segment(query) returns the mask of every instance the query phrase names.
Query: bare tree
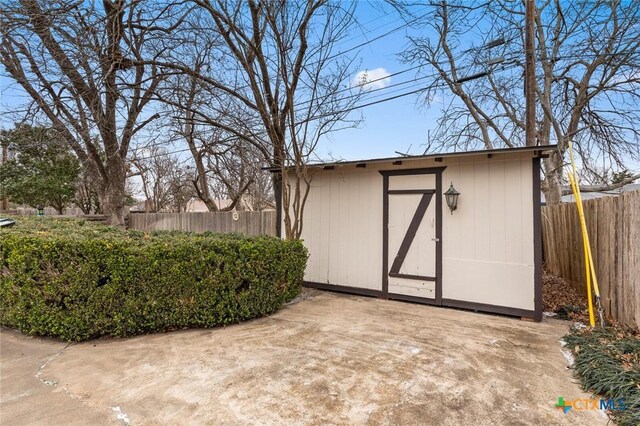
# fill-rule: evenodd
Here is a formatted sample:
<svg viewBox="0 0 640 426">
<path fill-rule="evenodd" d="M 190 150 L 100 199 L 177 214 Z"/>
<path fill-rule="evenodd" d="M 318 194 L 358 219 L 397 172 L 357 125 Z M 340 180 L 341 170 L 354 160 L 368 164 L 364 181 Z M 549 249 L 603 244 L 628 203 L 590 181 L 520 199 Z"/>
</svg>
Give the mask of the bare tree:
<svg viewBox="0 0 640 426">
<path fill-rule="evenodd" d="M 171 210 L 175 212 L 185 212 L 189 203 L 195 196 L 195 192 L 192 183 L 192 173 L 188 165 L 183 167 L 175 167 L 170 175 L 168 183 L 169 185 L 169 190 L 172 196 Z"/>
<path fill-rule="evenodd" d="M 48 120 L 57 131 L 61 133 L 84 165 L 86 172 L 96 184 L 102 207 L 112 224 L 124 224 L 126 161 L 130 145 L 134 138 L 138 137 L 147 125 L 158 117 L 148 109 L 152 94 L 163 77 L 163 71 L 150 63 L 158 59 L 162 52 L 153 49 L 159 35 L 168 33 L 172 30 L 161 25 L 174 20 L 169 8 L 150 11 L 149 3 L 139 1 L 107 0 L 92 2 L 61 0 L 40 1 L 34 0 L 13 0 L 4 2 L 0 12 L 0 25 L 2 29 L 2 41 L 0 45 L 0 61 L 6 74 L 21 86 L 31 99 L 27 112 Z"/>
<path fill-rule="evenodd" d="M 192 182 L 196 195 L 207 207 L 209 211 L 228 210 L 241 207 L 241 198 L 253 183 L 256 175 L 261 171 L 262 157 L 261 153 L 253 144 L 211 124 L 201 122 L 195 119 L 196 111 L 200 116 L 215 117 L 221 115 L 215 101 L 217 94 L 201 83 L 197 77 L 182 74 L 170 77 L 162 86 L 158 92 L 158 98 L 163 100 L 165 115 L 170 118 L 163 123 L 162 131 L 170 137 L 167 143 L 186 142 L 195 166 L 195 175 Z M 199 74 L 206 62 L 215 52 L 209 49 L 197 50 L 203 46 L 197 45 L 193 49 L 194 69 Z M 252 116 L 241 111 L 232 115 L 237 123 L 247 123 L 252 120 Z M 230 107 L 225 110 L 226 116 L 232 116 Z"/>
<path fill-rule="evenodd" d="M 164 210 L 170 205 L 170 194 L 167 182 L 171 174 L 175 159 L 170 156 L 167 151 L 155 147 L 147 151 L 142 151 L 144 156 L 148 154 L 148 157 L 139 157 L 134 154 L 130 161 L 132 170 L 128 177 L 139 176 L 141 183 L 141 188 L 145 198 L 145 210 L 148 212 L 159 212 Z"/>
<path fill-rule="evenodd" d="M 181 85 L 185 89 L 207 94 L 206 103 L 189 101 L 190 95 L 177 97 L 168 92 L 159 96 L 162 101 L 185 112 L 183 116 L 185 134 L 189 135 L 203 127 L 222 132 L 221 141 L 233 138 L 252 145 L 261 157 L 261 161 L 278 170 L 274 180 L 274 192 L 281 194 L 286 238 L 299 238 L 303 225 L 303 211 L 311 177 L 305 165 L 310 160 L 321 137 L 340 128 L 353 126 L 357 122 L 347 120 L 348 110 L 357 100 L 357 96 L 344 96 L 352 69 L 352 59 L 337 53 L 337 41 L 343 40 L 353 22 L 353 3 L 332 2 L 325 0 L 263 2 L 254 0 L 239 2 L 192 0 L 197 9 L 191 16 L 191 33 L 183 32 L 184 41 L 171 62 L 162 62 L 157 65 L 177 70 L 194 79 L 195 86 Z M 215 58 L 215 62 L 199 61 L 202 56 Z M 195 158 L 202 155 L 192 149 Z"/>
<path fill-rule="evenodd" d="M 220 152 L 211 152 L 207 157 L 208 170 L 211 174 L 211 180 L 213 192 L 219 200 L 227 199 L 228 203 L 224 206 L 219 206 L 221 210 L 233 210 L 231 209 L 244 210 L 246 198 L 245 196 L 250 187 L 255 183 L 257 175 L 262 172 L 259 161 L 260 157 L 256 153 L 254 148 L 245 142 L 238 140 L 234 141 Z"/>
<path fill-rule="evenodd" d="M 559 203 L 561 199 L 565 153 L 572 141 L 583 167 L 594 181 L 602 180 L 601 170 L 625 169 L 625 162 L 639 158 L 640 118 L 640 3 L 619 1 L 601 2 L 565 2 L 553 0 L 538 3 L 535 17 L 537 76 L 537 145 L 557 144 L 557 149 L 543 162 L 545 177 L 543 188 L 548 204 Z M 524 66 L 524 3 L 500 0 L 493 2 L 443 1 L 434 5 L 434 12 L 423 26 L 435 31 L 436 37 L 411 37 L 411 47 L 403 56 L 407 62 L 421 64 L 436 76 L 425 96 L 428 100 L 441 93 L 453 94 L 453 101 L 443 112 L 435 138 L 442 148 L 487 148 L 523 146 L 525 142 L 523 74 Z M 470 41 L 469 29 L 480 43 Z"/>
<path fill-rule="evenodd" d="M 196 195 L 192 185 L 192 174 L 188 168 L 182 165 L 178 157 L 169 153 L 166 149 L 155 146 L 151 148 L 136 151 L 130 160 L 131 168 L 130 178 L 136 176 L 140 178 L 140 186 L 145 197 L 145 207 L 147 211 L 160 212 L 166 211 L 175 212 L 180 212 L 185 210 L 188 201 Z"/>
<path fill-rule="evenodd" d="M 262 170 L 257 170 L 252 183 L 248 188 L 242 201 L 242 210 L 259 211 L 269 209 L 274 209 L 276 206 L 274 198 L 273 187 L 270 173 Z"/>
<path fill-rule="evenodd" d="M 74 204 L 85 214 L 89 214 L 93 213 L 98 214 L 102 214 L 102 211 L 100 203 L 100 198 L 95 184 L 89 175 L 83 170 L 77 184 L 76 192 L 74 200 Z"/>
</svg>

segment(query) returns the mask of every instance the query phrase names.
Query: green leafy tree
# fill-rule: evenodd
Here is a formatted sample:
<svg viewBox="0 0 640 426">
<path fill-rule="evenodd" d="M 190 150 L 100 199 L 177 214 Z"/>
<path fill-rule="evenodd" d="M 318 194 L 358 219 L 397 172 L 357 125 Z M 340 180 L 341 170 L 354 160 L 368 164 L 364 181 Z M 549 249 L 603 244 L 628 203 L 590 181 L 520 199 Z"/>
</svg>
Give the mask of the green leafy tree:
<svg viewBox="0 0 640 426">
<path fill-rule="evenodd" d="M 65 206 L 74 201 L 80 170 L 80 164 L 78 160 L 71 152 L 59 133 L 49 128 L 22 125 L 11 130 L 1 132 L 0 137 L 7 146 L 13 157 L 0 167 L 0 187 L 4 195 L 15 203 L 28 205 L 35 207 L 40 204 L 54 207 L 61 215 Z"/>
<path fill-rule="evenodd" d="M 624 184 L 628 183 L 627 181 L 634 178 L 634 175 L 627 170 L 625 169 L 623 170 L 618 172 L 614 172 L 612 173 L 611 184 Z"/>
</svg>

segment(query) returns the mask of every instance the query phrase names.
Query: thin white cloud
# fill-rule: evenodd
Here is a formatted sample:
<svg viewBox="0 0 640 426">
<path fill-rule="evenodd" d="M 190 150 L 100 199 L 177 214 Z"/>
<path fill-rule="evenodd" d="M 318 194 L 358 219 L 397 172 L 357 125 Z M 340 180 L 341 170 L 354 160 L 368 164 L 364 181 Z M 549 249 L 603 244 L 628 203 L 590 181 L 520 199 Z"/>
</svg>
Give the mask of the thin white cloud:
<svg viewBox="0 0 640 426">
<path fill-rule="evenodd" d="M 383 68 L 375 68 L 377 69 L 359 71 L 353 79 L 352 82 L 352 86 L 356 87 L 360 86 L 363 90 L 372 90 L 387 87 L 391 82 L 390 73 Z"/>
</svg>

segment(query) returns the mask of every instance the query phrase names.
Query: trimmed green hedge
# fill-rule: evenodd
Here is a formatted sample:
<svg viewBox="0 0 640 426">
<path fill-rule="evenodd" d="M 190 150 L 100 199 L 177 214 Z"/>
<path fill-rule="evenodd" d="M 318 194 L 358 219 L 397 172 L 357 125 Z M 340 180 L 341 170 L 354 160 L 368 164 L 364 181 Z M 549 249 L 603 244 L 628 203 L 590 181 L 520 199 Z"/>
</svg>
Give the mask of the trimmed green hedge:
<svg viewBox="0 0 640 426">
<path fill-rule="evenodd" d="M 300 241 L 286 241 L 271 237 L 247 237 L 235 235 L 160 232 L 148 234 L 136 231 L 127 231 L 83 221 L 40 218 L 17 218 L 17 224 L 10 228 L 0 228 L 0 324 L 18 329 L 27 334 L 57 337 L 69 341 L 77 341 L 103 336 L 125 336 L 190 327 L 210 327 L 234 323 L 274 312 L 297 295 L 300 290 L 308 254 Z"/>
</svg>

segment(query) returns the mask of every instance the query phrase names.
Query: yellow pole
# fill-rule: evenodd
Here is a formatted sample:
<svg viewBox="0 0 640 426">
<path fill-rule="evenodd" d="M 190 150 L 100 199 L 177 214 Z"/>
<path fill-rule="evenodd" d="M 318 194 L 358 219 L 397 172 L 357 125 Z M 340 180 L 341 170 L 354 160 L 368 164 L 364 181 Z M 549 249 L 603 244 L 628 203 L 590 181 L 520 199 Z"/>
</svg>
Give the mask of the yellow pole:
<svg viewBox="0 0 640 426">
<path fill-rule="evenodd" d="M 588 257 L 588 263 L 591 273 L 591 277 L 593 280 L 593 288 L 595 295 L 601 326 L 604 327 L 604 318 L 600 300 L 600 296 L 596 273 L 587 229 L 586 224 L 579 185 L 578 184 L 578 180 L 573 151 L 572 144 L 569 140 L 568 144 L 573 174 L 571 181 L 573 179 L 574 195 L 576 198 L 576 205 L 578 210 L 583 238 L 583 243 L 585 244 Z"/>
<path fill-rule="evenodd" d="M 583 232 L 583 250 L 585 265 L 585 273 L 587 289 L 588 305 L 589 316 L 590 326 L 593 327 L 595 326 L 595 321 L 593 308 L 592 293 L 590 275 L 590 263 L 587 246 Z M 577 204 L 578 197 L 577 194 L 577 186 L 573 176 L 571 173 L 567 173 L 568 178 Z M 580 207 L 578 207 L 579 218 L 581 216 L 580 211 Z M 582 218 L 580 218 L 581 226 L 581 232 L 582 230 Z"/>
</svg>

